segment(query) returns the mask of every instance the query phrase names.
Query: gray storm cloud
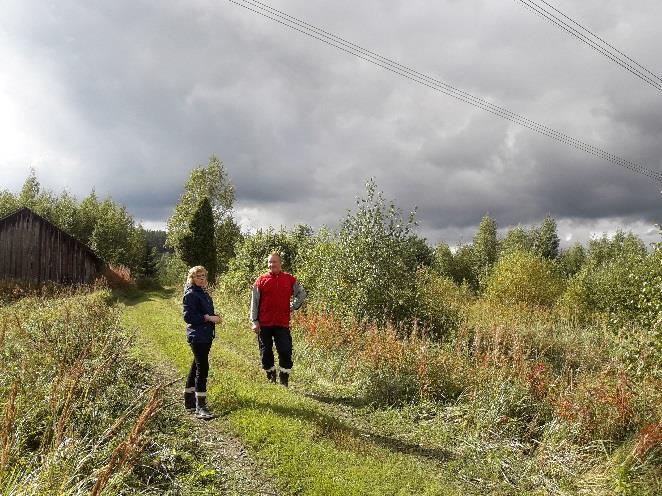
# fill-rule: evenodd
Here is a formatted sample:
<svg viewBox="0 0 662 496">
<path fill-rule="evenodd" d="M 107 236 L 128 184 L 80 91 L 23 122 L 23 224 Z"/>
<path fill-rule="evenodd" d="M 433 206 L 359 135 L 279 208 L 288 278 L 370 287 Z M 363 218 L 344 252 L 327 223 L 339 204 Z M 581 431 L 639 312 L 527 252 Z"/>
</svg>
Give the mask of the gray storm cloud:
<svg viewBox="0 0 662 496">
<path fill-rule="evenodd" d="M 0 186 L 17 190 L 32 165 L 44 186 L 85 196 L 91 188 L 125 202 L 132 213 L 150 225 L 162 224 L 172 210 L 191 169 L 215 153 L 223 160 L 236 187 L 238 215 L 248 227 L 300 223 L 333 225 L 343 216 L 369 176 L 406 211 L 417 205 L 421 231 L 431 242 L 467 240 L 486 211 L 502 226 L 537 223 L 549 212 L 572 239 L 585 239 L 591 233 L 631 228 L 651 242 L 658 234 L 650 226 L 661 217 L 661 187 L 624 169 L 520 127 L 327 46 L 223 0 L 186 2 L 61 2 L 5 1 L 0 26 L 0 61 L 6 69 L 0 77 L 0 127 L 5 145 L 0 148 Z M 661 94 L 513 1 L 382 2 L 304 2 L 299 0 L 270 2 L 275 7 L 496 104 L 647 167 L 662 171 Z M 573 2 L 565 0 L 554 4 L 654 71 L 661 39 L 662 7 L 655 0 L 633 3 L 624 0 Z"/>
</svg>

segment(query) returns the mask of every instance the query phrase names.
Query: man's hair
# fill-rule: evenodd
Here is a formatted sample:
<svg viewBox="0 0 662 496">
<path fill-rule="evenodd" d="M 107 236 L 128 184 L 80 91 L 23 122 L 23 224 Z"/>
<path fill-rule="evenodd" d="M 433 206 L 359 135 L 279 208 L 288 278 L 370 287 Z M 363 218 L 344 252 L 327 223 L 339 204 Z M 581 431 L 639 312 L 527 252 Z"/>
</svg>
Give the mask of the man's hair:
<svg viewBox="0 0 662 496">
<path fill-rule="evenodd" d="M 275 251 L 274 251 L 270 253 L 268 257 L 269 258 L 273 256 L 278 256 L 279 259 L 282 263 L 282 256 L 279 252 Z"/>
</svg>

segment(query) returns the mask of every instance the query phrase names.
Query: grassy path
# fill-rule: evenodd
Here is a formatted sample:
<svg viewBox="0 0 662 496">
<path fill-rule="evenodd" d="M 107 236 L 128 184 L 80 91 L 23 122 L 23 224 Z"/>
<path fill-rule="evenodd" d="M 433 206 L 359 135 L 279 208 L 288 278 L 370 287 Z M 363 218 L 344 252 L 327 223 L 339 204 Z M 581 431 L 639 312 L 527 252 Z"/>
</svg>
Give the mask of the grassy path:
<svg viewBox="0 0 662 496">
<path fill-rule="evenodd" d="M 202 492 L 196 494 L 248 496 L 269 495 L 277 495 L 272 482 L 265 472 L 265 468 L 250 455 L 241 441 L 229 429 L 227 423 L 217 422 L 202 422 L 184 411 L 182 404 L 182 381 L 177 381 L 169 389 L 169 408 L 175 409 L 181 420 L 181 435 L 188 435 L 200 449 L 201 456 L 205 461 L 205 468 L 191 477 L 202 477 Z M 136 353 L 145 361 L 157 366 L 162 376 L 172 378 L 181 377 L 189 363 L 180 356 L 181 352 L 177 347 L 170 347 L 167 335 L 161 335 L 160 330 L 169 325 L 174 302 L 169 291 L 161 291 L 148 294 L 140 293 L 119 296 L 124 306 L 123 319 L 124 326 L 136 330 L 137 346 Z M 172 344 L 178 344 L 175 339 Z"/>
<path fill-rule="evenodd" d="M 448 479 L 449 469 L 441 469 L 451 458 L 450 453 L 440 449 L 426 449 L 374 428 L 355 408 L 338 398 L 331 384 L 327 395 L 311 370 L 296 370 L 289 389 L 267 383 L 260 368 L 254 338 L 240 312 L 227 303 L 216 302 L 225 318 L 212 350 L 209 395 L 211 407 L 220 417 L 204 425 L 210 440 L 223 441 L 222 433 L 240 441 L 257 461 L 253 472 L 257 474 L 264 467 L 277 492 L 284 495 L 363 494 L 421 495 L 466 494 L 466 487 L 462 489 Z M 171 365 L 183 376 L 188 369 L 191 354 L 185 341 L 178 297 L 166 291 L 149 291 L 124 299 L 124 319 L 127 326 L 137 329 L 140 351 L 150 360 Z M 253 494 L 269 494 L 268 482 L 256 485 Z"/>
</svg>

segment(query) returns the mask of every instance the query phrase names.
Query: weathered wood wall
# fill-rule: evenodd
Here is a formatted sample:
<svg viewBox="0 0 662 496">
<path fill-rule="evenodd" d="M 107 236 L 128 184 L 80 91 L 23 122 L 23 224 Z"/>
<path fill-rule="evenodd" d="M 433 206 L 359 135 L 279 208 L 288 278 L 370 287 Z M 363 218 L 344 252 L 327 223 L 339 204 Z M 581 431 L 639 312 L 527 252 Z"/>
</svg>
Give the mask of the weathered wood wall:
<svg viewBox="0 0 662 496">
<path fill-rule="evenodd" d="M 89 283 L 99 276 L 102 268 L 102 261 L 85 246 L 74 238 L 26 208 L 0 220 L 0 280 L 16 280 L 37 284 L 49 281 L 66 284 L 75 283 Z"/>
</svg>

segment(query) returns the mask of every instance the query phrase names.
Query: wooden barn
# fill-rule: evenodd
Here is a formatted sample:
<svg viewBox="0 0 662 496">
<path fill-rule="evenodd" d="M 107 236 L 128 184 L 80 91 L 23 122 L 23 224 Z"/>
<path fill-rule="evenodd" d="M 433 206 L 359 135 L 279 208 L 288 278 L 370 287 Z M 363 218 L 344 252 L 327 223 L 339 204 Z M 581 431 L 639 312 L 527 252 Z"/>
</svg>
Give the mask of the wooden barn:
<svg viewBox="0 0 662 496">
<path fill-rule="evenodd" d="M 90 283 L 100 276 L 104 266 L 103 261 L 86 246 L 42 217 L 27 208 L 22 209 L 0 219 L 0 281 L 18 281 L 34 284 L 49 282 L 65 284 Z"/>
</svg>

